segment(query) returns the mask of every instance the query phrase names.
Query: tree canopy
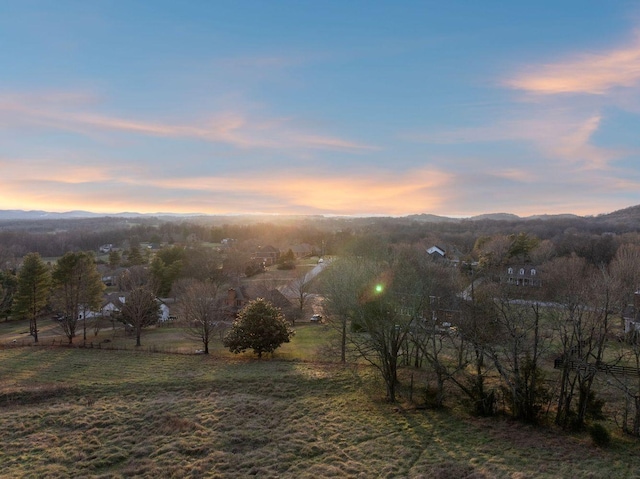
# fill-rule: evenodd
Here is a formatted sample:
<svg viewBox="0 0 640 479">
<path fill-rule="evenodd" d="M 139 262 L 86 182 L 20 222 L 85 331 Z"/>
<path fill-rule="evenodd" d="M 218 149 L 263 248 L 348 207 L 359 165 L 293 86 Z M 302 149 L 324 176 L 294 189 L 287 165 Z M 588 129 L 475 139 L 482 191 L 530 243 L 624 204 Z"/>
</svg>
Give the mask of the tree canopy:
<svg viewBox="0 0 640 479">
<path fill-rule="evenodd" d="M 294 333 L 289 327 L 281 311 L 266 300 L 259 298 L 250 302 L 239 312 L 236 320 L 224 339 L 223 343 L 232 353 L 240 353 L 250 349 L 260 358 L 265 351 L 271 353 L 284 343 L 289 342 Z"/>
</svg>

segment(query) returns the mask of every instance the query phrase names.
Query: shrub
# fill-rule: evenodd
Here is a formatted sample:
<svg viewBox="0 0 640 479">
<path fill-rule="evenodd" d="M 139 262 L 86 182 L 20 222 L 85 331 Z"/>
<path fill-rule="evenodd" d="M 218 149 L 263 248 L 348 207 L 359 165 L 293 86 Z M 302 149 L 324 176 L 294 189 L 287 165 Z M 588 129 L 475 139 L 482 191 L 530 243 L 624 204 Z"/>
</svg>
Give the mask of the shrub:
<svg viewBox="0 0 640 479">
<path fill-rule="evenodd" d="M 606 447 L 610 444 L 611 440 L 610 433 L 602 424 L 598 423 L 594 423 L 589 429 L 590 435 L 595 445 L 599 447 Z"/>
<path fill-rule="evenodd" d="M 240 311 L 236 320 L 223 339 L 224 346 L 234 353 L 240 353 L 252 348 L 254 353 L 261 357 L 263 352 L 272 352 L 283 343 L 289 342 L 294 333 L 289 327 L 281 311 L 266 300 L 259 298 L 250 302 Z"/>
</svg>

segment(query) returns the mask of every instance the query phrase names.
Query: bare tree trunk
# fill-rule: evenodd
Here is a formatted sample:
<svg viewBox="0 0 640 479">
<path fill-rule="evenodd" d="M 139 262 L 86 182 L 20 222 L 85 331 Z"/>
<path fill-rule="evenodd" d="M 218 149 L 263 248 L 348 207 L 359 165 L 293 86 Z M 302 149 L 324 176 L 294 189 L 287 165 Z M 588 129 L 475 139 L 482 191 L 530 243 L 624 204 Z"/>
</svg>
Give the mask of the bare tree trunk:
<svg viewBox="0 0 640 479">
<path fill-rule="evenodd" d="M 343 316 L 342 320 L 342 324 L 341 349 L 341 361 L 344 365 L 346 362 L 346 353 L 347 331 L 347 318 Z"/>
</svg>

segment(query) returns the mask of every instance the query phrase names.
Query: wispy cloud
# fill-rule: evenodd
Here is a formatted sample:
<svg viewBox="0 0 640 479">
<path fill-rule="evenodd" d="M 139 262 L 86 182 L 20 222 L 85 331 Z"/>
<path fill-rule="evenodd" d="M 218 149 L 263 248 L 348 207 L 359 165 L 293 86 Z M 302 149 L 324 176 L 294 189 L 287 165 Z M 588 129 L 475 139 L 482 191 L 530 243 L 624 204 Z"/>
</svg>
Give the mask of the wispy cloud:
<svg viewBox="0 0 640 479">
<path fill-rule="evenodd" d="M 630 45 L 597 53 L 582 53 L 558 62 L 529 67 L 503 82 L 508 87 L 532 93 L 547 95 L 566 93 L 580 93 L 602 95 L 617 87 L 637 87 L 640 83 L 640 34 L 636 34 Z"/>
<path fill-rule="evenodd" d="M 578 113 L 574 113 L 565 109 L 544 108 L 540 110 L 523 112 L 522 116 L 528 114 L 527 118 L 519 118 L 501 119 L 490 125 L 424 133 L 415 133 L 403 135 L 404 138 L 415 141 L 438 144 L 453 144 L 522 141 L 532 144 L 546 157 L 564 161 L 579 169 L 607 169 L 610 161 L 618 157 L 621 152 L 613 149 L 599 147 L 593 144 L 592 138 L 602 122 L 602 117 L 596 113 L 585 117 Z"/>
<path fill-rule="evenodd" d="M 0 97 L 0 121 L 15 128 L 35 127 L 56 130 L 63 130 L 89 135 L 95 132 L 117 132 L 154 137 L 195 139 L 208 142 L 228 144 L 240 148 L 305 149 L 314 149 L 337 150 L 349 152 L 377 151 L 377 146 L 357 142 L 338 137 L 307 132 L 295 127 L 293 120 L 285 118 L 265 119 L 253 118 L 246 114 L 234 112 L 217 114 L 204 121 L 188 123 L 164 123 L 138 119 L 125 118 L 84 111 L 78 107 L 75 96 L 55 94 L 51 99 L 41 95 L 32 98 L 21 96 L 15 97 L 10 96 Z M 68 104 L 64 103 L 65 97 L 74 100 Z"/>
<path fill-rule="evenodd" d="M 43 158 L 16 158 L 8 159 L 0 157 L 0 169 L 2 173 L 2 181 L 5 185 L 15 182 L 27 182 L 31 179 L 35 182 L 47 181 L 64 185 L 71 185 L 92 182 L 108 181 L 118 177 L 122 167 L 116 163 L 109 165 L 93 164 L 89 161 L 79 162 L 65 159 Z M 129 165 L 128 169 L 140 169 L 139 165 Z"/>
<path fill-rule="evenodd" d="M 422 211 L 443 211 L 451 191 L 452 175 L 434 168 L 403 171 L 371 168 L 365 176 L 359 171 L 324 172 L 301 170 L 272 171 L 268 176 L 262 171 L 251 171 L 236 175 L 226 174 L 203 176 L 163 177 L 161 172 L 151 169 L 142 172 L 139 165 L 103 166 L 99 165 L 76 167 L 62 161 L 47 159 L 0 159 L 0 169 L 10 164 L 24 165 L 12 169 L 11 175 L 0 179 L 0 204 L 4 207 L 23 207 L 65 209 L 65 205 L 82 204 L 88 209 L 93 205 L 100 205 L 98 211 L 116 212 L 132 202 L 145 211 L 161 211 L 164 205 L 172 211 L 215 213 L 240 213 L 249 211 L 270 213 L 313 212 L 332 214 L 381 214 L 401 215 Z"/>
</svg>

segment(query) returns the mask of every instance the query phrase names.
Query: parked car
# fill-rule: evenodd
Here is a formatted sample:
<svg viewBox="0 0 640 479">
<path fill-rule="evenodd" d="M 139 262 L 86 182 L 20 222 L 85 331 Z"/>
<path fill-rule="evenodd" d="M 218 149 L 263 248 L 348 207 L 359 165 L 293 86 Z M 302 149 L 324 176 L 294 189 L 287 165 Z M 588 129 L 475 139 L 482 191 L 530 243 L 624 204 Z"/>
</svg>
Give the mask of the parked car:
<svg viewBox="0 0 640 479">
<path fill-rule="evenodd" d="M 310 319 L 311 322 L 321 322 L 322 320 L 322 316 L 319 314 L 314 314 Z"/>
</svg>

